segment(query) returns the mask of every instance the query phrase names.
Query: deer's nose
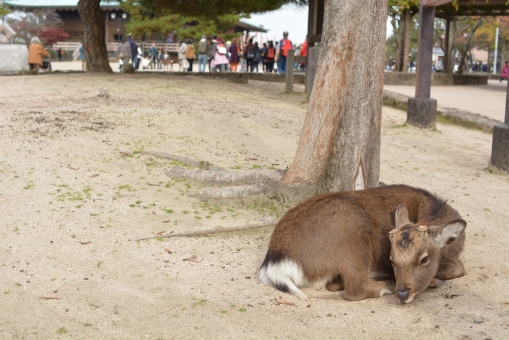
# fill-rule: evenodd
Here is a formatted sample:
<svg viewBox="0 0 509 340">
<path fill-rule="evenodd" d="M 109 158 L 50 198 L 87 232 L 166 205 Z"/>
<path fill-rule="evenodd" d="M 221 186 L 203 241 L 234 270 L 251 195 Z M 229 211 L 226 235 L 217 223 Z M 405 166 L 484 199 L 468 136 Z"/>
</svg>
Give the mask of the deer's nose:
<svg viewBox="0 0 509 340">
<path fill-rule="evenodd" d="M 406 288 L 398 288 L 396 292 L 396 294 L 399 300 L 402 302 L 406 301 L 409 298 L 410 294 L 410 290 Z"/>
</svg>

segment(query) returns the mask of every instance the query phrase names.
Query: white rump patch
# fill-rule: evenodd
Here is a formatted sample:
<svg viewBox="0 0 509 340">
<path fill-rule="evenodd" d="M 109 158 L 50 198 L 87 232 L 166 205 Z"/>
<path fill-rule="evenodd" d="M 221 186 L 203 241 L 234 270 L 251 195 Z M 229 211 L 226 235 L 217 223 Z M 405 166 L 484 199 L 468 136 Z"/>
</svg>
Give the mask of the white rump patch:
<svg viewBox="0 0 509 340">
<path fill-rule="evenodd" d="M 302 269 L 298 264 L 291 260 L 286 259 L 279 262 L 270 264 L 261 268 L 258 274 L 258 281 L 276 288 L 279 286 L 286 286 L 289 290 L 290 293 L 296 295 L 303 300 L 307 301 L 306 295 L 296 287 L 299 286 L 306 286 L 310 284 L 304 276 Z"/>
</svg>

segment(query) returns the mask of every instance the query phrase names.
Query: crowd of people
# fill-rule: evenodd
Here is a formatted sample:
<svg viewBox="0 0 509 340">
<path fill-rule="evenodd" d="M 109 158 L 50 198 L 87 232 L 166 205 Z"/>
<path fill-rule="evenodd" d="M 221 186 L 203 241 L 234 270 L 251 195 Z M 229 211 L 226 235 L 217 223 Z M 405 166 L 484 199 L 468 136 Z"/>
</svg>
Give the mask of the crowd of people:
<svg viewBox="0 0 509 340">
<path fill-rule="evenodd" d="M 225 42 L 220 36 L 212 36 L 208 38 L 204 34 L 195 46 L 193 39 L 186 39 L 181 41 L 178 48 L 178 62 L 180 71 L 192 72 L 196 59 L 198 63 L 198 72 L 255 72 L 264 72 L 286 74 L 286 60 L 289 50 L 294 49 L 296 56 L 307 56 L 307 39 L 299 46 L 294 45 L 288 38 L 288 32 L 284 32 L 282 39 L 276 42 L 269 41 L 261 46 L 251 37 L 247 37 L 243 43 L 237 38 Z M 174 60 L 167 51 L 157 47 L 155 41 L 149 49 L 147 55 L 136 44 L 130 33 L 127 39 L 122 40 L 116 53 L 121 69 L 130 61 L 136 70 L 140 68 L 162 69 L 167 60 L 173 62 Z M 292 66 L 297 70 L 306 71 L 305 62 L 297 62 Z"/>
<path fill-rule="evenodd" d="M 196 44 L 190 38 L 180 41 L 177 56 L 170 56 L 170 53 L 157 46 L 155 42 L 145 51 L 136 43 L 131 33 L 119 43 L 115 56 L 118 61 L 120 70 L 124 70 L 129 63 L 135 70 L 144 69 L 162 69 L 168 66 L 172 67 L 174 63 L 178 63 L 180 71 L 193 72 L 195 60 L 198 64 L 198 72 L 261 72 L 286 74 L 288 50 L 294 50 L 294 56 L 307 56 L 307 39 L 300 45 L 295 45 L 288 37 L 288 32 L 284 32 L 281 40 L 275 42 L 269 41 L 261 45 L 249 36 L 243 42 L 238 37 L 226 42 L 219 36 L 212 36 L 208 38 L 204 34 Z M 30 47 L 29 60 L 30 68 L 35 70 L 42 66 L 42 56 L 48 57 L 49 53 L 43 48 L 38 39 L 34 38 Z M 86 72 L 86 60 L 83 46 L 81 43 L 73 54 L 73 59 L 82 61 L 82 70 Z M 300 61 L 291 66 L 296 70 L 306 71 L 306 62 Z M 61 62 L 63 51 L 60 47 L 56 53 Z"/>
</svg>

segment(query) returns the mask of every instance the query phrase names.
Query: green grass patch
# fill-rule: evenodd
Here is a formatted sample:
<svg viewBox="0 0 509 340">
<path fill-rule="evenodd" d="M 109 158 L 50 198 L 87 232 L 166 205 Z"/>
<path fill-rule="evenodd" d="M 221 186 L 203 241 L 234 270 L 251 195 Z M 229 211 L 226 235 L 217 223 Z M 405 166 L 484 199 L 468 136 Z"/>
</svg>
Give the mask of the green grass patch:
<svg viewBox="0 0 509 340">
<path fill-rule="evenodd" d="M 200 299 L 200 300 L 193 303 L 192 305 L 193 309 L 194 307 L 203 306 L 207 303 L 207 300 L 205 299 Z"/>
<path fill-rule="evenodd" d="M 59 334 L 67 334 L 69 331 L 64 327 L 62 327 L 58 329 L 56 333 Z"/>
</svg>

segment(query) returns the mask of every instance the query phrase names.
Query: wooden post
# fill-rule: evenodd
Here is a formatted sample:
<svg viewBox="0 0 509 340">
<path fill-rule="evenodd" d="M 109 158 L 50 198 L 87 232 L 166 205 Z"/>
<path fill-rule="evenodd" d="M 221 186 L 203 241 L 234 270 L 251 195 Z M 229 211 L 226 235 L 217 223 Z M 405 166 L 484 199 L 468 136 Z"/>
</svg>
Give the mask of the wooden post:
<svg viewBox="0 0 509 340">
<path fill-rule="evenodd" d="M 435 7 L 426 7 L 421 4 L 419 16 L 418 56 L 417 61 L 417 72 L 415 97 L 408 99 L 407 118 L 407 122 L 412 125 L 422 128 L 435 128 L 436 116 L 437 100 L 430 98 L 432 63 L 432 59 L 434 23 Z"/>
<path fill-rule="evenodd" d="M 317 47 L 312 47 L 308 48 L 308 52 L 306 68 L 306 72 L 305 87 L 307 96 L 307 100 L 309 101 L 312 91 L 318 63 L 319 52 Z"/>
<path fill-rule="evenodd" d="M 292 49 L 291 48 L 288 52 L 286 59 L 286 85 L 285 92 L 293 92 L 294 74 L 294 52 L 296 52 Z"/>
<path fill-rule="evenodd" d="M 316 24 L 317 0 L 309 0 L 308 22 L 308 37 L 316 35 Z M 308 41 L 308 48 L 314 46 L 314 41 Z"/>
</svg>

